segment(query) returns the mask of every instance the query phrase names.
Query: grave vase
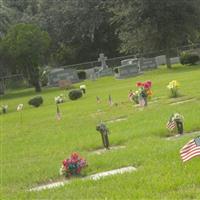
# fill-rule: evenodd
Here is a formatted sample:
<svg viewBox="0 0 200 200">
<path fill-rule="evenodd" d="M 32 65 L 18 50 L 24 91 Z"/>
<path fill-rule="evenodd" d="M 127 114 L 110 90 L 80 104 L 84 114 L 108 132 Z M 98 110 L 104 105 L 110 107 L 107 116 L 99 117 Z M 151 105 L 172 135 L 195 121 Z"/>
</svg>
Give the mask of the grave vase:
<svg viewBox="0 0 200 200">
<path fill-rule="evenodd" d="M 180 135 L 183 134 L 183 122 L 178 120 L 176 122 L 178 132 Z"/>
</svg>

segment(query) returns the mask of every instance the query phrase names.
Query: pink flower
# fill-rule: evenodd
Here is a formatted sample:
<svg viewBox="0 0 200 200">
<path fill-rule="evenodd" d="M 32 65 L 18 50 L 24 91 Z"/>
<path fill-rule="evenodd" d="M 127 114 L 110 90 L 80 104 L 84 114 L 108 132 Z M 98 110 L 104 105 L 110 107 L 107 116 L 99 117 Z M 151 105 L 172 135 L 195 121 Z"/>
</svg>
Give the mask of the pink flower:
<svg viewBox="0 0 200 200">
<path fill-rule="evenodd" d="M 149 89 L 150 86 L 149 85 L 146 81 L 144 84 L 144 88 L 147 89 Z"/>
<path fill-rule="evenodd" d="M 149 86 L 150 88 L 152 86 L 152 82 L 150 80 L 146 82 Z"/>
</svg>

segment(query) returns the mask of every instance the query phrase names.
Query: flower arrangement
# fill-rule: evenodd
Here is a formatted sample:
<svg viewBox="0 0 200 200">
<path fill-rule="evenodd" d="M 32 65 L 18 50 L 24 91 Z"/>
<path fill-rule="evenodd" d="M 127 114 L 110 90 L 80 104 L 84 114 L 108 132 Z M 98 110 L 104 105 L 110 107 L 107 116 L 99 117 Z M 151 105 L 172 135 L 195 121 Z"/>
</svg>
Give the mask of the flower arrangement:
<svg viewBox="0 0 200 200">
<path fill-rule="evenodd" d="M 86 85 L 80 85 L 80 91 L 81 89 L 84 94 L 86 93 Z"/>
<path fill-rule="evenodd" d="M 59 104 L 64 102 L 64 96 L 65 95 L 61 94 L 60 95 L 54 98 L 56 104 Z"/>
<path fill-rule="evenodd" d="M 73 175 L 78 175 L 80 174 L 82 169 L 87 166 L 87 163 L 85 159 L 80 157 L 78 153 L 75 152 L 71 154 L 70 158 L 63 160 L 62 165 L 60 169 L 60 175 L 65 175 L 63 176 L 69 177 Z"/>
<path fill-rule="evenodd" d="M 169 88 L 170 93 L 170 97 L 175 98 L 178 96 L 178 90 L 180 86 L 181 85 L 177 82 L 179 81 L 174 80 L 170 82 L 169 83 L 167 86 L 168 90 Z"/>
<path fill-rule="evenodd" d="M 151 98 L 152 94 L 153 94 L 151 90 L 152 84 L 152 82 L 151 81 L 147 81 L 145 82 L 137 82 L 136 85 L 138 88 L 138 90 L 134 92 L 130 91 L 129 95 L 129 99 L 133 100 L 136 104 L 139 104 L 141 98 L 144 99 L 145 99 L 145 101 L 148 99 L 146 98 Z M 144 103 L 146 104 L 148 102 Z"/>
<path fill-rule="evenodd" d="M 23 104 L 19 104 L 17 107 L 17 111 L 19 111 L 23 110 Z"/>
<path fill-rule="evenodd" d="M 1 105 L 2 110 L 3 114 L 7 113 L 8 107 L 8 105 Z"/>
<path fill-rule="evenodd" d="M 170 116 L 170 120 L 168 121 L 174 121 L 177 122 L 175 121 L 183 122 L 184 118 L 183 115 L 182 115 L 178 113 L 174 113 Z"/>
</svg>

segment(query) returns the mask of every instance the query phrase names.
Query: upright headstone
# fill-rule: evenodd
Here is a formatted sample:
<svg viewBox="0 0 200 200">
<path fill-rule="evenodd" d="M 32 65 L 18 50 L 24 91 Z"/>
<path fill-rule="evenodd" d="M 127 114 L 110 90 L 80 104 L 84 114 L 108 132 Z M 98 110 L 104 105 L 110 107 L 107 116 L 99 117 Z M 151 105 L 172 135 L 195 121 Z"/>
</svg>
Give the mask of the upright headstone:
<svg viewBox="0 0 200 200">
<path fill-rule="evenodd" d="M 137 59 L 129 59 L 121 61 L 121 66 L 114 68 L 115 76 L 116 78 L 121 79 L 129 77 L 135 76 L 139 74 L 140 74 L 139 60 Z"/>
<path fill-rule="evenodd" d="M 71 68 L 66 69 L 62 68 L 58 68 L 51 70 L 48 77 L 48 82 L 50 86 L 59 86 L 59 81 L 65 81 L 63 80 L 72 81 L 70 82 L 74 83 L 79 81 L 77 73 L 78 72 L 74 69 L 69 69 Z"/>
<path fill-rule="evenodd" d="M 154 57 L 152 58 L 140 58 L 140 67 L 141 71 L 149 70 L 157 68 L 158 64 L 157 66 L 156 58 Z"/>
</svg>

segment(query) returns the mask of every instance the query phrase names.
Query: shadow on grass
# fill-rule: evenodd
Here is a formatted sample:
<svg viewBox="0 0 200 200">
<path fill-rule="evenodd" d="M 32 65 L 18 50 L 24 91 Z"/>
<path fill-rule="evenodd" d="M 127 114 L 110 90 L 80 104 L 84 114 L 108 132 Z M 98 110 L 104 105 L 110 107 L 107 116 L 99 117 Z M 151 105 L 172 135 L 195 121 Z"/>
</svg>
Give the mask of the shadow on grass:
<svg viewBox="0 0 200 200">
<path fill-rule="evenodd" d="M 9 91 L 5 94 L 0 96 L 0 99 L 3 100 L 13 99 L 18 98 L 30 96 L 34 96 L 46 94 L 51 93 L 53 91 L 61 90 L 58 88 L 43 88 L 41 92 L 35 92 L 34 88 L 27 88 L 29 89 L 25 89 L 11 90 Z"/>
</svg>

